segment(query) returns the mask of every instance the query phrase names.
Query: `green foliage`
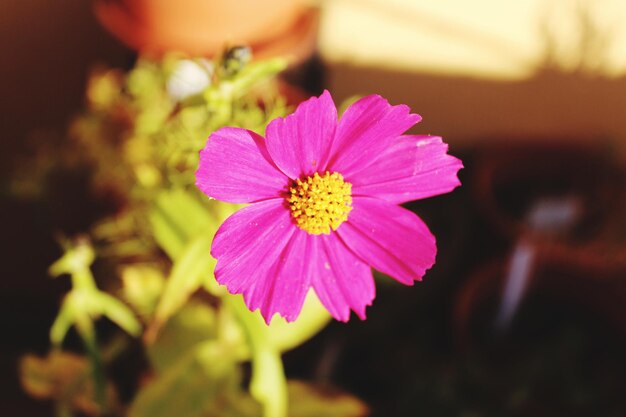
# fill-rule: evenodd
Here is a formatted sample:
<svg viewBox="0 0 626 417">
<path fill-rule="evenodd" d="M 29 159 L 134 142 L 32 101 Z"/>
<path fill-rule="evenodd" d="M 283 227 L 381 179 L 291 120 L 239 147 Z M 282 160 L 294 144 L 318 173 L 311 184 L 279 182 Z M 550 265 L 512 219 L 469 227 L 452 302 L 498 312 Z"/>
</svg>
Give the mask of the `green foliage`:
<svg viewBox="0 0 626 417">
<path fill-rule="evenodd" d="M 146 353 L 156 373 L 163 373 L 188 351 L 200 343 L 217 340 L 220 336 L 218 326 L 219 315 L 216 310 L 197 300 L 191 300 L 182 307 L 160 330 L 153 343 L 146 345 Z M 237 344 L 224 341 L 224 345 L 230 345 Z"/>
<path fill-rule="evenodd" d="M 52 275 L 70 275 L 73 287 L 65 297 L 49 335 L 55 349 L 46 359 L 24 356 L 21 369 L 22 385 L 32 396 L 55 399 L 60 416 L 72 415 L 75 410 L 88 415 L 120 415 L 134 417 L 254 416 L 275 417 L 319 415 L 332 417 L 364 415 L 365 407 L 352 397 L 329 397 L 301 384 L 287 385 L 280 355 L 314 336 L 331 318 L 312 292 L 308 297 L 299 320 L 291 324 L 276 316 L 268 327 L 258 312 L 249 312 L 240 296 L 230 295 L 212 276 L 216 261 L 210 255 L 211 241 L 220 223 L 241 207 L 210 200 L 197 191 L 194 185 L 198 154 L 210 133 L 223 126 L 240 126 L 262 133 L 269 120 L 286 114 L 288 109 L 278 90 L 275 75 L 286 67 L 283 60 L 249 62 L 243 48 L 214 62 L 172 55 L 157 61 L 141 58 L 126 75 L 118 70 L 99 70 L 92 75 L 87 88 L 87 111 L 70 125 L 68 146 L 57 156 L 59 166 L 90 167 L 93 194 L 116 198 L 116 212 L 94 225 L 86 237 L 64 246 L 65 254 L 49 268 Z M 142 382 L 130 404 L 118 404 L 104 368 L 128 347 L 129 339 L 97 340 L 95 321 L 104 316 L 142 343 L 150 368 L 143 370 Z M 73 325 L 85 345 L 86 358 L 65 354 L 58 350 Z M 109 291 L 98 289 L 91 269 L 96 258 L 119 275 L 103 276 L 101 282 Z M 249 390 L 245 387 L 241 367 L 246 360 L 253 363 Z M 43 177 L 55 166 L 47 162 L 44 168 L 31 170 Z M 80 380 L 84 382 L 80 391 L 69 389 Z M 30 178 L 33 184 L 44 183 L 41 178 Z M 306 414 L 309 408 L 319 414 Z M 63 382 L 55 387 L 56 378 Z"/>
<path fill-rule="evenodd" d="M 169 191 L 164 191 L 157 196 L 150 212 L 150 220 L 155 240 L 171 259 L 178 259 L 185 250 L 186 242 L 197 236 L 214 234 L 218 219 L 203 205 L 195 195 L 180 189 Z"/>
<path fill-rule="evenodd" d="M 150 318 L 155 310 L 156 304 L 162 292 L 165 285 L 165 278 L 162 272 L 156 266 L 145 264 L 129 265 L 124 267 L 121 274 L 122 284 L 122 297 L 140 316 L 146 320 Z"/>
<path fill-rule="evenodd" d="M 145 386 L 130 406 L 129 417 L 162 417 L 185 416 L 189 417 L 210 416 L 258 416 L 259 406 L 248 397 L 240 388 L 239 372 L 231 351 L 218 342 L 208 341 L 196 345 L 162 371 L 163 372 Z"/>
<path fill-rule="evenodd" d="M 64 415 L 72 415 L 74 410 L 90 415 L 98 414 L 101 408 L 96 400 L 95 390 L 92 378 L 90 378 L 90 365 L 88 360 L 77 355 L 54 350 L 46 358 L 41 358 L 34 355 L 26 355 L 20 359 L 19 368 L 22 387 L 32 396 L 42 399 L 55 399 L 57 414 Z M 108 384 L 106 388 L 106 400 L 108 404 L 117 405 L 117 396 L 112 384 Z"/>
<path fill-rule="evenodd" d="M 207 232 L 205 235 L 201 235 L 191 241 L 183 250 L 182 254 L 176 260 L 169 277 L 156 309 L 154 320 L 154 324 L 159 327 L 171 317 L 187 300 L 191 295 L 202 286 L 203 281 L 209 279 L 212 275 L 215 264 L 215 260 L 209 255 L 212 239 L 212 233 Z"/>
<path fill-rule="evenodd" d="M 360 417 L 368 414 L 368 410 L 364 403 L 353 397 L 339 391 L 330 389 L 326 387 L 317 387 L 298 381 L 291 381 L 288 387 L 290 403 L 290 417 Z"/>
<path fill-rule="evenodd" d="M 94 259 L 94 254 L 90 245 L 85 240 L 81 240 L 74 246 L 69 246 L 63 256 L 50 267 L 50 273 L 54 276 L 69 274 L 72 279 L 72 289 L 64 298 L 60 312 L 52 326 L 50 336 L 52 343 L 56 346 L 60 346 L 67 332 L 72 325 L 76 326 L 79 333 L 86 340 L 92 340 L 93 326 L 92 321 L 102 315 L 108 318 L 131 335 L 138 336 L 141 331 L 141 326 L 130 309 L 116 298 L 97 289 L 90 267 Z"/>
</svg>

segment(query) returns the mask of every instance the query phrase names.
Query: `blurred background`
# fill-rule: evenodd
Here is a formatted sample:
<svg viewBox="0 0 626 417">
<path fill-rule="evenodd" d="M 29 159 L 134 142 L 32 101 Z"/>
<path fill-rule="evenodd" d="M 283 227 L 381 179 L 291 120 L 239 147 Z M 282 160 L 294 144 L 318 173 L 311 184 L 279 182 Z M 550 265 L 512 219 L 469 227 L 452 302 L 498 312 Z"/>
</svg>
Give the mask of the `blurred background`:
<svg viewBox="0 0 626 417">
<path fill-rule="evenodd" d="M 626 414 L 626 177 L 626 3 L 619 0 L 519 0 L 511 3 L 492 0 L 337 0 L 312 3 L 286 0 L 237 2 L 197 0 L 175 2 L 139 0 L 31 1 L 4 0 L 0 5 L 0 124 L 2 131 L 0 158 L 0 214 L 3 244 L 0 301 L 1 348 L 0 405 L 1 415 L 52 415 L 52 403 L 29 398 L 18 384 L 17 357 L 25 352 L 44 353 L 48 350 L 48 331 L 69 283 L 48 278 L 47 267 L 61 255 L 54 236 L 81 233 L 112 208 L 106 199 L 90 198 L 86 177 L 76 172 L 57 172 L 48 192 L 34 198 L 15 191 L 15 172 L 29 171 L 29 155 L 43 150 L 51 159 L 66 140 L 67 124 L 84 109 L 87 79 L 95 67 L 131 69 L 140 55 L 158 58 L 170 50 L 207 58 L 217 56 L 226 46 L 249 45 L 255 60 L 286 55 L 290 63 L 280 83 L 291 104 L 327 88 L 338 104 L 355 96 L 378 93 L 394 104 L 406 103 L 424 118 L 411 132 L 441 135 L 467 167 L 460 174 L 463 186 L 448 195 L 409 204 L 438 237 L 438 262 L 421 284 L 408 288 L 380 279 L 377 298 L 365 322 L 332 323 L 310 341 L 284 355 L 286 376 L 334 385 L 363 399 L 373 416 L 622 416 Z"/>
</svg>

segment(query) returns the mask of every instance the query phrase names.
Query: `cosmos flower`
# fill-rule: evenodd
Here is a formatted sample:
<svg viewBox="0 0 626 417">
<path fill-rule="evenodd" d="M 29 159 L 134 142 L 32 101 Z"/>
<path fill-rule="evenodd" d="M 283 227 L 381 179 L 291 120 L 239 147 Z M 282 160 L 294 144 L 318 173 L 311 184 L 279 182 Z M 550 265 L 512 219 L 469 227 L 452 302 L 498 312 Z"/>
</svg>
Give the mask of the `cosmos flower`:
<svg viewBox="0 0 626 417">
<path fill-rule="evenodd" d="M 207 196 L 230 203 L 252 203 L 228 218 L 216 232 L 211 251 L 217 262 L 215 276 L 232 294 L 242 294 L 249 310 L 259 309 L 267 323 L 276 312 L 291 322 L 298 317 L 306 295 L 311 288 L 325 307 L 337 320 L 348 321 L 351 309 L 362 319 L 375 297 L 375 287 L 371 267 L 409 286 L 422 278 L 435 261 L 436 251 L 435 239 L 420 217 L 398 204 L 449 192 L 460 184 L 456 173 L 463 167 L 460 160 L 447 154 L 447 146 L 440 137 L 402 134 L 422 119 L 403 105 L 392 106 L 379 95 L 367 96 L 352 104 L 338 122 L 337 111 L 330 94 L 326 91 L 319 97 L 314 97 L 300 104 L 294 113 L 284 118 L 277 118 L 268 125 L 265 138 L 249 130 L 227 127 L 214 132 L 201 152 L 195 183 Z"/>
</svg>

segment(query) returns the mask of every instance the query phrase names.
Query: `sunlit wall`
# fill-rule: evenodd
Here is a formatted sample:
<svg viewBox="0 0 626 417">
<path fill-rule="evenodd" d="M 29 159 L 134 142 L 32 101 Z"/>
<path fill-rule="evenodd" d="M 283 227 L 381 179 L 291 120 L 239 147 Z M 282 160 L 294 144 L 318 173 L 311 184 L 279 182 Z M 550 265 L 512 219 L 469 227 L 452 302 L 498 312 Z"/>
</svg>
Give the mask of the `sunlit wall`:
<svg viewBox="0 0 626 417">
<path fill-rule="evenodd" d="M 472 1 L 456 0 L 338 0 L 324 3 L 324 16 L 320 42 L 321 51 L 326 58 L 335 61 L 346 61 L 365 65 L 424 72 L 477 76 L 485 78 L 518 79 L 531 76 L 545 65 L 547 60 L 565 70 L 579 69 L 581 65 L 602 75 L 618 76 L 626 72 L 626 3 L 619 0 L 525 0 L 513 1 L 479 0 Z"/>
<path fill-rule="evenodd" d="M 564 139 L 568 141 L 594 141 L 601 137 L 618 146 L 626 135 L 626 120 L 621 114 L 626 104 L 626 3 L 618 0 L 589 1 L 585 0 L 526 0 L 514 1 L 479 0 L 470 2 L 462 0 L 338 0 L 325 3 L 320 39 L 320 49 L 329 69 L 329 87 L 341 96 L 377 91 L 399 102 L 407 102 L 424 116 L 423 126 L 426 130 L 445 134 L 452 143 L 469 144 L 506 137 L 527 140 Z"/>
</svg>

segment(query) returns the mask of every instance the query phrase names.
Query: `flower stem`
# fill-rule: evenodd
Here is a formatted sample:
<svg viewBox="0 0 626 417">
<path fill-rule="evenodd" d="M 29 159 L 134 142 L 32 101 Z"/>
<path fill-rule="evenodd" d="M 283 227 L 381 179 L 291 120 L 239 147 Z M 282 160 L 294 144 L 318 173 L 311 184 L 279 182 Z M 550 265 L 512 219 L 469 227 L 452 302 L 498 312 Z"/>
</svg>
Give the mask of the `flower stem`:
<svg viewBox="0 0 626 417">
<path fill-rule="evenodd" d="M 98 348 L 97 339 L 93 324 L 89 318 L 85 320 L 79 320 L 77 323 L 77 328 L 86 350 L 91 365 L 92 375 L 94 386 L 94 394 L 95 400 L 99 407 L 99 415 L 103 416 L 107 415 L 106 386 L 106 381 L 104 373 L 104 367 L 102 357 Z"/>
<path fill-rule="evenodd" d="M 287 417 L 288 400 L 287 385 L 282 362 L 280 354 L 270 347 L 267 342 L 262 346 L 254 348 L 253 357 L 253 374 L 250 389 L 254 397 L 264 404 L 264 417 Z"/>
<path fill-rule="evenodd" d="M 269 337 L 268 327 L 259 314 L 250 312 L 245 305 L 241 296 L 227 296 L 223 298 L 235 314 L 246 333 L 252 354 L 252 377 L 250 385 L 250 392 L 263 406 L 263 417 L 287 417 L 288 402 L 287 383 L 279 350 L 273 346 Z"/>
</svg>

